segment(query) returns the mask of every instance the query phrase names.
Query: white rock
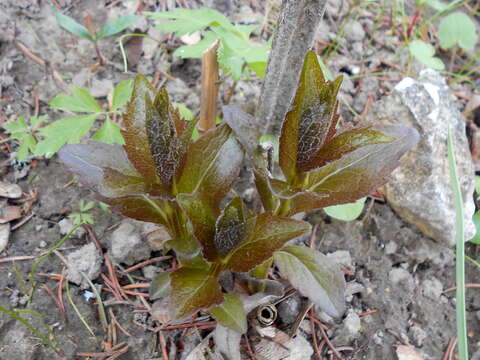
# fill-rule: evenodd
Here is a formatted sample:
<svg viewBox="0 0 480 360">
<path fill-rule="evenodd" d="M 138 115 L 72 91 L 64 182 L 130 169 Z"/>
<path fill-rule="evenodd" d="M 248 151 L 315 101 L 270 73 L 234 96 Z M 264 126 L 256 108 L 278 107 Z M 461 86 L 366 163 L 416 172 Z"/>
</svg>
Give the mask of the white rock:
<svg viewBox="0 0 480 360">
<path fill-rule="evenodd" d="M 92 280 L 96 278 L 100 271 L 102 260 L 97 249 L 96 248 L 94 243 L 89 243 L 70 253 L 67 257 L 68 268 L 66 274 L 67 280 L 79 285 L 83 288 L 87 288 L 89 287 L 88 283 L 81 274 L 81 272 L 85 274 L 88 279 Z"/>
<path fill-rule="evenodd" d="M 400 216 L 417 227 L 422 232 L 445 246 L 453 246 L 455 242 L 455 208 L 449 173 L 447 150 L 447 131 L 451 127 L 454 140 L 458 174 L 463 196 L 465 223 L 465 242 L 475 235 L 475 229 L 472 219 L 475 208 L 473 201 L 474 181 L 474 168 L 466 135 L 465 120 L 458 110 L 444 78 L 434 71 L 429 69 L 421 72 L 418 80 L 407 78 L 398 83 L 392 93 L 373 106 L 366 119 L 368 123 L 399 124 L 412 126 L 418 130 L 421 138 L 417 147 L 402 158 L 402 165 L 393 172 L 390 180 L 382 189 L 390 204 Z"/>
<path fill-rule="evenodd" d="M 8 246 L 10 231 L 10 227 L 9 223 L 5 223 L 7 224 L 0 224 L 0 252 L 1 252 L 6 249 L 7 245 Z"/>
</svg>

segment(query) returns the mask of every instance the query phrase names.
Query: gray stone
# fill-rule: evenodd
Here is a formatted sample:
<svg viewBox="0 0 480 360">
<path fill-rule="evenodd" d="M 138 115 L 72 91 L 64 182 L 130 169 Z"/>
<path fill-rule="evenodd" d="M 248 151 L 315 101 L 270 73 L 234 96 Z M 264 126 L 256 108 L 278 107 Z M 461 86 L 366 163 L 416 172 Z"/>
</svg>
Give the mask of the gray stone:
<svg viewBox="0 0 480 360">
<path fill-rule="evenodd" d="M 58 222 L 58 227 L 59 225 L 61 235 L 65 235 L 69 233 L 74 227 L 75 225 L 72 219 L 66 218 L 64 218 Z M 79 227 L 73 234 L 75 236 L 79 238 L 80 238 L 84 235 L 86 231 L 83 227 Z"/>
<path fill-rule="evenodd" d="M 12 198 L 13 199 L 20 198 L 22 195 L 22 190 L 20 186 L 16 184 L 8 183 L 0 181 L 0 197 Z"/>
<path fill-rule="evenodd" d="M 278 305 L 278 313 L 279 317 L 284 323 L 288 324 L 292 324 L 296 319 L 301 309 L 302 302 L 299 295 L 296 294 L 289 297 L 283 301 Z"/>
<path fill-rule="evenodd" d="M 434 278 L 432 278 L 424 280 L 422 286 L 421 285 L 423 295 L 434 300 L 437 300 L 442 295 L 443 289 L 443 285 L 438 279 Z"/>
<path fill-rule="evenodd" d="M 408 333 L 408 334 L 412 339 L 415 346 L 420 347 L 423 345 L 424 341 L 428 336 L 428 335 L 425 330 L 418 326 L 413 326 L 409 328 Z"/>
<path fill-rule="evenodd" d="M 402 158 L 402 165 L 393 172 L 390 180 L 382 189 L 390 204 L 399 215 L 409 222 L 417 226 L 421 232 L 446 246 L 453 246 L 455 242 L 455 208 L 449 173 L 447 150 L 447 131 L 451 127 L 454 140 L 458 174 L 463 196 L 466 231 L 464 240 L 468 240 L 475 235 L 475 228 L 471 219 L 475 209 L 473 201 L 474 181 L 474 170 L 465 130 L 465 120 L 456 108 L 445 79 L 433 70 L 428 69 L 421 72 L 418 81 L 407 77 L 397 84 L 393 92 L 373 106 L 366 119 L 369 123 L 400 124 L 412 126 L 418 130 L 421 136 L 418 146 Z"/>
<path fill-rule="evenodd" d="M 412 278 L 410 273 L 406 270 L 402 268 L 393 268 L 389 273 L 389 281 L 394 285 L 396 285 L 402 282 L 408 281 Z"/>
<path fill-rule="evenodd" d="M 328 258 L 338 264 L 347 269 L 352 270 L 354 269 L 351 256 L 349 251 L 343 250 L 339 250 L 332 253 L 330 253 L 326 254 L 327 258 Z"/>
<path fill-rule="evenodd" d="M 111 248 L 110 250 L 113 260 L 119 263 L 124 263 L 128 265 L 132 265 L 136 262 L 144 260 L 150 257 L 151 250 L 147 243 L 142 240 L 141 231 L 131 220 L 125 220 L 112 234 L 110 239 L 111 241 Z"/>
<path fill-rule="evenodd" d="M 347 315 L 343 321 L 342 326 L 339 332 L 335 336 L 334 340 L 336 344 L 343 344 L 351 342 L 359 336 L 361 328 L 361 319 L 353 310 L 349 309 Z"/>
<path fill-rule="evenodd" d="M 79 285 L 83 288 L 87 288 L 89 287 L 88 283 L 81 274 L 81 272 L 85 274 L 88 279 L 93 280 L 99 275 L 102 261 L 102 259 L 94 243 L 89 243 L 70 253 L 67 257 L 68 268 L 66 274 L 67 280 Z"/>
<path fill-rule="evenodd" d="M 0 224 L 0 252 L 1 252 L 6 249 L 6 248 L 8 245 L 10 233 L 10 224 L 8 223 L 6 224 Z"/>
<path fill-rule="evenodd" d="M 355 21 L 349 21 L 345 26 L 344 30 L 345 32 L 345 38 L 349 41 L 362 41 L 365 37 L 365 32 L 362 25 L 359 22 Z"/>
</svg>

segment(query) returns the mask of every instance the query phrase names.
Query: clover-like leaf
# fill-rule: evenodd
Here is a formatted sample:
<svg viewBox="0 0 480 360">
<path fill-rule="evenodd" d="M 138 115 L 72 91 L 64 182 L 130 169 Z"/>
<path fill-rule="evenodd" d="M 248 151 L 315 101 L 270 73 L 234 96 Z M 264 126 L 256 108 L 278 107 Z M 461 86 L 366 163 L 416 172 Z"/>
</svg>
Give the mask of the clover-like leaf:
<svg viewBox="0 0 480 360">
<path fill-rule="evenodd" d="M 207 199 L 212 209 L 217 209 L 221 200 L 225 197 L 239 173 L 243 159 L 243 151 L 240 145 L 233 135 L 232 131 L 225 123 L 216 128 L 206 133 L 195 142 L 190 145 L 181 176 L 177 183 L 177 193 L 200 194 L 204 194 L 201 199 Z"/>
<path fill-rule="evenodd" d="M 424 65 L 430 68 L 437 70 L 444 70 L 445 66 L 441 59 L 435 57 L 435 48 L 430 44 L 421 40 L 413 40 L 409 45 L 409 49 L 411 54 L 420 62 Z"/>
<path fill-rule="evenodd" d="M 223 303 L 210 309 L 209 311 L 212 316 L 222 325 L 231 329 L 241 334 L 246 333 L 248 325 L 247 322 L 246 313 L 242 303 L 235 295 L 231 294 L 225 294 Z"/>
<path fill-rule="evenodd" d="M 154 99 L 156 92 L 143 75 L 138 75 L 135 77 L 131 100 L 127 105 L 127 110 L 123 117 L 125 128 L 122 132 L 125 142 L 125 150 L 131 163 L 140 174 L 147 179 L 153 181 L 157 181 L 156 169 L 154 161 L 150 150 L 150 146 L 147 134 L 146 125 L 146 115 L 147 109 L 146 98 Z"/>
<path fill-rule="evenodd" d="M 325 80 L 315 52 L 310 51 L 306 55 L 297 90 L 291 109 L 287 114 L 281 130 L 280 145 L 280 166 L 288 182 L 293 182 L 302 166 L 310 162 L 312 158 L 321 148 L 325 141 L 333 137 L 338 116 L 336 112 L 337 102 L 336 97 L 342 80 L 341 76 L 332 82 Z"/>
<path fill-rule="evenodd" d="M 56 95 L 50 102 L 50 106 L 55 109 L 70 111 L 75 112 L 100 113 L 104 111 L 96 101 L 87 89 L 81 88 L 74 86 L 70 86 L 70 90 L 72 93 L 72 95 L 64 94 L 64 93 Z"/>
<path fill-rule="evenodd" d="M 441 47 L 445 49 L 449 49 L 456 45 L 465 50 L 473 50 L 477 42 L 478 38 L 476 30 L 475 23 L 471 20 L 469 16 L 462 12 L 455 12 L 450 14 L 442 19 L 439 25 L 438 31 L 440 40 Z"/>
<path fill-rule="evenodd" d="M 215 247 L 222 257 L 230 252 L 234 247 L 238 245 L 245 235 L 245 210 L 242 199 L 240 197 L 236 197 L 228 204 L 226 206 L 217 220 L 215 228 L 216 228 L 215 232 L 214 243 Z"/>
<path fill-rule="evenodd" d="M 189 316 L 200 310 L 208 309 L 215 305 L 219 305 L 223 301 L 224 297 L 218 282 L 218 275 L 207 266 L 203 268 L 192 268 L 184 267 L 177 270 L 171 274 L 171 287 L 172 291 L 171 298 L 171 302 L 174 314 L 174 318 L 179 319 Z"/>
<path fill-rule="evenodd" d="M 307 297 L 328 314 L 334 317 L 339 317 L 345 312 L 345 280 L 337 264 L 333 263 L 324 255 L 317 251 L 301 246 L 288 246 L 276 252 L 274 256 L 275 262 L 281 274 L 286 277 L 293 286 L 298 289 L 301 294 Z"/>
<path fill-rule="evenodd" d="M 282 247 L 286 242 L 294 238 L 309 232 L 311 228 L 310 224 L 304 221 L 296 220 L 285 217 L 275 216 L 270 213 L 263 213 L 246 220 L 244 238 L 237 247 L 232 250 L 225 259 L 222 260 L 226 269 L 238 272 L 246 272 L 252 270 L 256 266 L 271 257 L 275 251 Z"/>
</svg>

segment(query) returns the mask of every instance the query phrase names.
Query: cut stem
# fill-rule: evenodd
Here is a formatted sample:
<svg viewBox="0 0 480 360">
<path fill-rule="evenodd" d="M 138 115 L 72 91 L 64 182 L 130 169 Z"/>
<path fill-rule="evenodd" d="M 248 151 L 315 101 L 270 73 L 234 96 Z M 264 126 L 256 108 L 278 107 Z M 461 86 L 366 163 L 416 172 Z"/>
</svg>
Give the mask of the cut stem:
<svg viewBox="0 0 480 360">
<path fill-rule="evenodd" d="M 200 114 L 199 131 L 204 132 L 215 127 L 216 121 L 217 102 L 219 85 L 219 67 L 217 59 L 217 50 L 220 44 L 220 40 L 216 40 L 207 50 L 205 50 L 202 56 L 201 79 L 201 105 Z"/>
</svg>

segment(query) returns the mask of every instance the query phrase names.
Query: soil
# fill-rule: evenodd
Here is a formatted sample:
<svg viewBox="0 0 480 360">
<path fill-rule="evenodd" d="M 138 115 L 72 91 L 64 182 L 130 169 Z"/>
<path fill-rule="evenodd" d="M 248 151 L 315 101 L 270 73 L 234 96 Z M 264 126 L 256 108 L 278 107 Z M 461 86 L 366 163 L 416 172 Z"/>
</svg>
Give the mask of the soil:
<svg viewBox="0 0 480 360">
<path fill-rule="evenodd" d="M 49 160 L 34 159 L 22 165 L 13 161 L 14 143 L 1 140 L 0 176 L 3 181 L 20 184 L 26 198 L 36 193 L 36 200 L 23 218 L 12 222 L 11 226 L 20 225 L 11 233 L 8 248 L 0 254 L 0 305 L 6 308 L 29 310 L 21 314 L 61 349 L 61 354 L 55 353 L 21 323 L 0 311 L 0 360 L 65 359 L 82 359 L 101 358 L 98 353 L 111 351 L 109 359 L 156 359 L 162 357 L 162 348 L 168 351 L 169 359 L 182 359 L 211 332 L 211 328 L 190 328 L 156 332 L 150 330 L 158 325 L 146 311 L 143 303 L 131 296 L 131 304 L 112 301 L 113 295 L 101 292 L 110 318 L 112 312 L 123 330 L 117 326 L 115 331 L 103 328 L 95 301 L 91 299 L 91 291 L 70 283 L 71 302 L 63 289 L 64 316 L 48 292 L 57 295 L 58 276 L 65 267 L 62 259 L 74 250 L 94 240 L 90 233 L 70 237 L 58 250 L 58 255 L 52 253 L 37 267 L 35 291 L 29 302 L 27 295 L 32 286 L 31 270 L 35 260 L 1 261 L 12 257 L 33 256 L 37 259 L 62 239 L 59 222 L 76 210 L 79 199 L 89 199 L 91 192 L 72 182 L 72 176 L 55 157 Z M 317 226 L 315 246 L 327 254 L 347 250 L 339 256 L 348 282 L 360 290 L 348 298 L 348 313 L 360 314 L 360 330 L 349 330 L 347 321 L 328 322 L 330 339 L 346 359 L 397 359 L 398 344 L 410 344 L 426 359 L 441 359 L 456 332 L 455 313 L 455 291 L 448 291 L 455 283 L 455 255 L 453 250 L 442 246 L 399 218 L 387 203 L 370 200 L 360 220 L 347 223 L 331 219 L 321 211 L 309 214 L 308 219 Z M 138 72 L 151 76 L 160 76 L 174 101 L 183 103 L 195 110 L 199 103 L 199 60 L 178 60 L 156 46 L 148 55 L 140 42 L 127 45 L 131 62 L 129 75 L 124 73 L 122 59 L 113 37 L 101 41 L 100 46 L 107 63 L 104 67 L 90 68 L 97 60 L 95 51 L 88 41 L 78 39 L 59 28 L 52 13 L 51 4 L 60 6 L 65 13 L 79 20 L 88 11 L 94 24 L 136 11 L 139 2 L 144 5 L 143 10 L 156 11 L 173 6 L 176 1 L 77 1 L 5 0 L 0 5 L 0 125 L 21 115 L 34 115 L 37 96 L 40 114 L 48 114 L 53 121 L 62 115 L 48 109 L 48 101 L 70 83 L 103 84 L 106 88 Z M 386 29 L 379 29 L 373 38 L 366 34 L 354 45 L 343 43 L 327 63 L 333 73 L 345 73 L 340 111 L 343 123 L 357 123 L 372 101 L 388 93 L 398 77 L 395 67 L 405 68 L 408 56 L 404 47 L 390 45 L 401 39 Z M 329 52 L 323 45 L 331 40 L 327 33 L 336 31 L 344 18 L 352 15 L 367 31 L 375 25 L 368 10 L 341 8 L 331 5 L 327 11 L 322 34 L 318 35 L 316 46 L 321 53 Z M 480 301 L 474 289 L 468 289 L 466 301 L 470 348 L 473 355 L 480 348 Z M 101 246 L 102 255 L 108 252 L 110 235 L 122 220 L 120 215 L 103 213 L 97 206 L 93 212 L 95 222 L 92 229 Z M 260 81 L 253 79 L 238 83 L 232 102 L 252 111 L 260 90 Z M 255 14 L 266 14 L 266 6 L 257 1 L 205 1 L 206 6 L 217 6 L 228 15 L 238 17 L 247 5 Z M 383 80 L 373 77 L 349 78 L 356 74 L 379 70 L 393 72 Z M 475 283 L 480 269 L 466 262 L 467 283 Z M 128 31 L 150 32 L 154 24 L 141 20 Z M 39 66 L 20 48 L 19 43 L 46 61 L 46 66 Z M 278 13 L 279 1 L 268 1 L 270 17 Z M 474 92 L 472 85 L 460 84 L 454 90 L 467 94 Z M 141 282 L 147 282 L 145 271 L 138 270 L 130 273 Z M 467 245 L 467 254 L 477 259 L 479 247 Z M 179 44 L 170 37 L 165 43 L 170 50 Z M 196 8 L 202 2 L 178 1 Z M 249 189 L 247 173 L 244 177 L 242 189 Z M 91 329 L 91 334 L 77 315 L 77 310 Z M 129 282 L 116 268 L 122 285 Z M 100 277 L 93 282 L 105 288 L 105 281 Z M 54 71 L 62 74 L 63 83 L 54 78 Z M 221 91 L 225 94 L 231 83 L 228 79 Z M 154 265 L 161 267 L 170 266 L 167 260 Z M 267 36 L 271 25 L 267 22 L 263 36 Z M 162 251 L 153 251 L 151 257 L 162 256 Z M 100 272 L 109 274 L 105 262 Z M 458 107 L 463 108 L 467 101 L 459 100 Z M 176 80 L 164 77 L 168 71 Z M 312 344 L 311 334 L 303 333 Z M 106 92 L 98 98 L 105 102 Z M 322 339 L 319 331 L 315 338 Z M 0 132 L 1 139 L 8 137 Z"/>
</svg>

